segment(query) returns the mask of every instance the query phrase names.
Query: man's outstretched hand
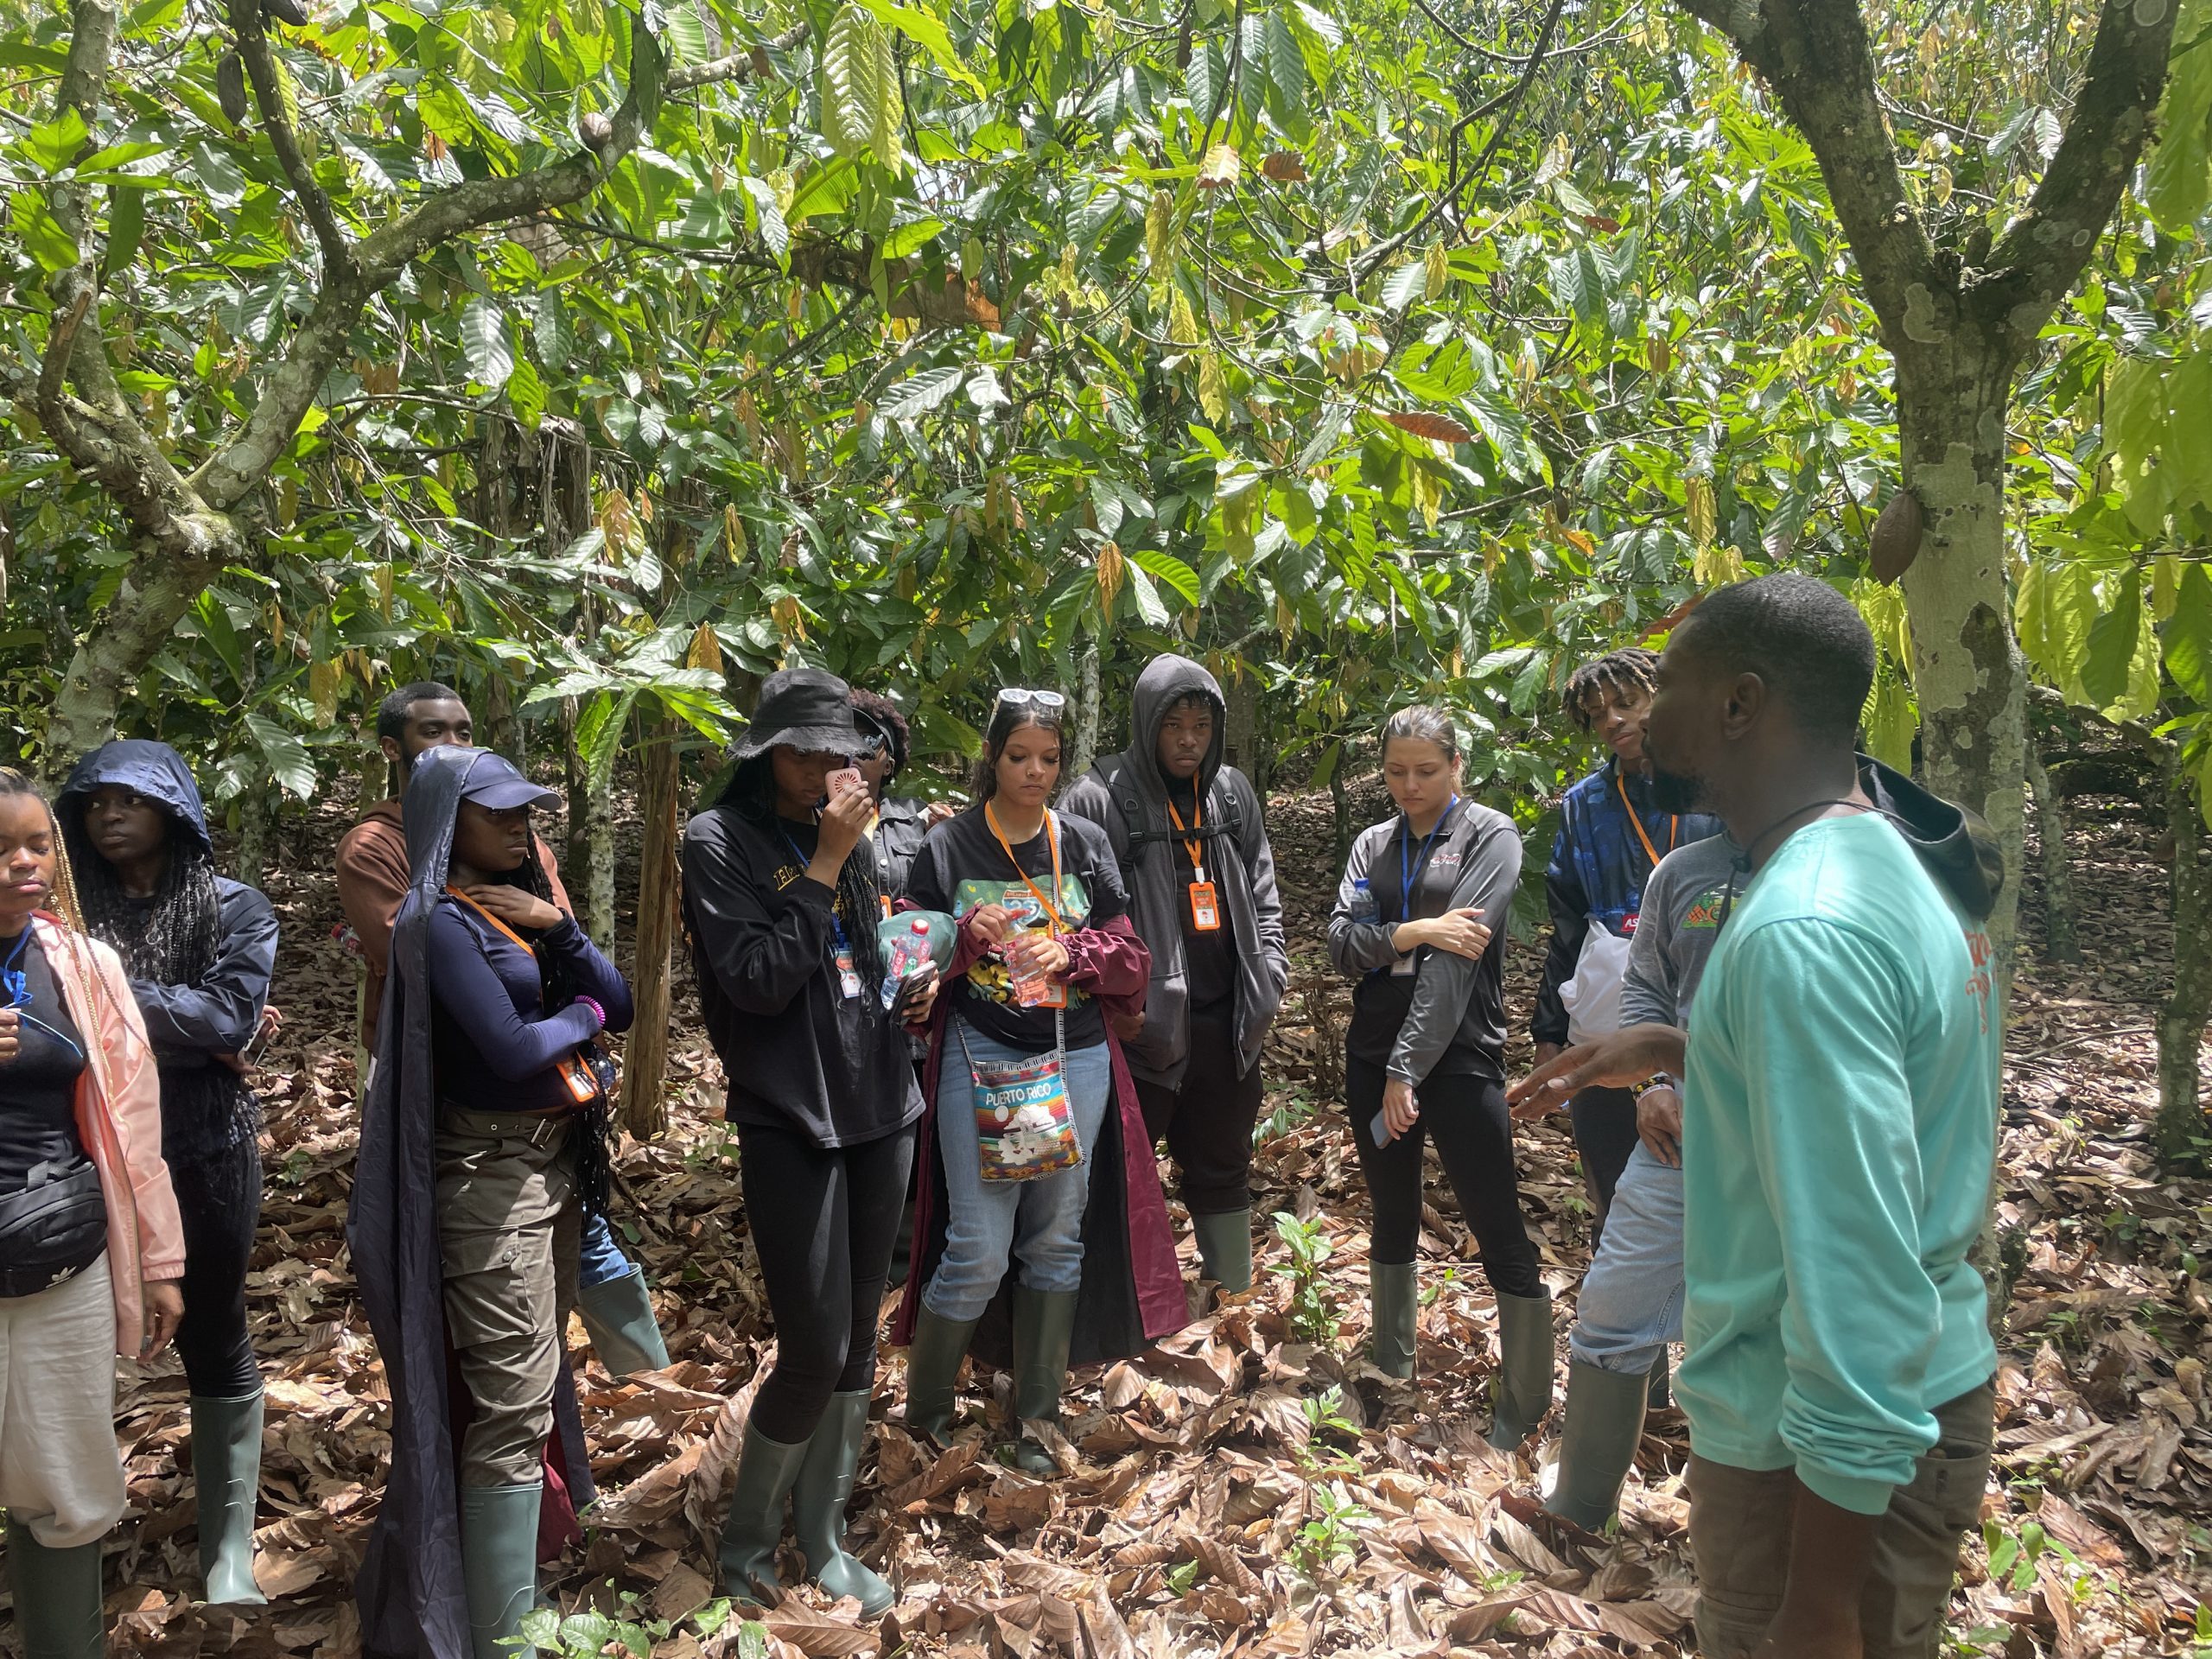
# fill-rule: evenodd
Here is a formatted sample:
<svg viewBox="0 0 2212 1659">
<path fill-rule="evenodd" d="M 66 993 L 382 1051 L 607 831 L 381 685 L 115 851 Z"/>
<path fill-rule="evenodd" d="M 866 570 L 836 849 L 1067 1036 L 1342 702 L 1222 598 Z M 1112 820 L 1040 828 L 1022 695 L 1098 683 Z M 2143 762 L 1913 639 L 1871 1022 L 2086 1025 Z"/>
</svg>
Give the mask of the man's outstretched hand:
<svg viewBox="0 0 2212 1659">
<path fill-rule="evenodd" d="M 1589 1087 L 1627 1087 L 1663 1071 L 1679 1075 L 1683 1069 L 1685 1034 L 1680 1028 L 1659 1022 L 1628 1027 L 1601 1039 L 1568 1049 L 1541 1065 L 1507 1093 L 1515 1117 L 1531 1120 L 1565 1109 L 1574 1095 Z"/>
</svg>

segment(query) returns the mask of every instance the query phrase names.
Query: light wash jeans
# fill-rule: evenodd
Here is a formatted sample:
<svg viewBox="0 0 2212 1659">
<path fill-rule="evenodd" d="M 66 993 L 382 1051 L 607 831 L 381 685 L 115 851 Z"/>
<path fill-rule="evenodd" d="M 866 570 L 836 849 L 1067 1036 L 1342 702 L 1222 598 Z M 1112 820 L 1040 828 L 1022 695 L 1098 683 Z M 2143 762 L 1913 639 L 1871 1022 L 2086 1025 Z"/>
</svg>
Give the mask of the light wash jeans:
<svg viewBox="0 0 2212 1659">
<path fill-rule="evenodd" d="M 1084 1160 L 1072 1168 L 1022 1182 L 982 1182 L 974 1108 L 974 1080 L 968 1062 L 1012 1062 L 1034 1058 L 960 1023 L 944 1041 L 936 1106 L 938 1146 L 949 1200 L 944 1251 L 922 1298 L 931 1312 L 954 1322 L 979 1319 L 996 1294 L 1012 1257 L 1020 1261 L 1020 1283 L 1034 1292 L 1065 1293 L 1079 1289 L 1083 1273 L 1083 1224 L 1094 1151 L 1114 1090 L 1110 1050 L 1105 1043 L 1066 1052 L 1065 1084 Z"/>
<path fill-rule="evenodd" d="M 1648 1374 L 1668 1343 L 1681 1341 L 1685 1290 L 1683 1257 L 1683 1173 L 1661 1163 L 1639 1140 L 1618 1181 L 1606 1217 L 1599 1247 L 1580 1292 L 1570 1347 L 1573 1358 L 1609 1371 Z"/>
<path fill-rule="evenodd" d="M 606 1218 L 588 1214 L 584 1217 L 580 1250 L 579 1285 L 585 1289 L 626 1277 L 632 1271 L 633 1264 L 620 1249 Z"/>
</svg>

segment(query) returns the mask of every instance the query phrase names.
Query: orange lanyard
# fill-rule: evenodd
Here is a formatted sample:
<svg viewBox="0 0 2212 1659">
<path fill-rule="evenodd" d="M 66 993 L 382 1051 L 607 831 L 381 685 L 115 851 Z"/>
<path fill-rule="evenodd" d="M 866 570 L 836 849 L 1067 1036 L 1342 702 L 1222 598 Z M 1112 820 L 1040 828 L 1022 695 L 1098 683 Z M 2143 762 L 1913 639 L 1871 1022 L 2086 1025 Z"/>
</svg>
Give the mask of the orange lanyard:
<svg viewBox="0 0 2212 1659">
<path fill-rule="evenodd" d="M 1022 880 L 1042 906 L 1055 935 L 1066 930 L 1053 896 L 1047 895 L 1020 865 L 988 800 L 985 804 L 985 816 L 988 826 Z M 1048 837 L 1052 857 L 1053 895 L 1058 895 L 1062 886 L 1062 871 L 1057 831 L 1050 808 L 1045 810 L 1044 830 Z"/>
<path fill-rule="evenodd" d="M 1203 828 L 1203 800 L 1194 797 L 1194 819 L 1187 832 L 1173 800 L 1167 801 L 1166 810 L 1176 830 L 1185 837 L 1183 843 L 1200 880 L 1204 880 L 1202 854 L 1203 839 L 1195 834 Z"/>
<path fill-rule="evenodd" d="M 1661 859 L 1626 791 L 1623 774 L 1616 772 L 1616 785 L 1630 822 L 1642 843 L 1652 865 L 1656 868 Z M 1679 830 L 1679 815 L 1670 815 L 1669 852 L 1675 849 Z"/>
<path fill-rule="evenodd" d="M 448 894 L 467 906 L 521 949 L 535 957 L 534 948 L 499 918 L 458 887 L 448 884 L 446 890 Z"/>
</svg>

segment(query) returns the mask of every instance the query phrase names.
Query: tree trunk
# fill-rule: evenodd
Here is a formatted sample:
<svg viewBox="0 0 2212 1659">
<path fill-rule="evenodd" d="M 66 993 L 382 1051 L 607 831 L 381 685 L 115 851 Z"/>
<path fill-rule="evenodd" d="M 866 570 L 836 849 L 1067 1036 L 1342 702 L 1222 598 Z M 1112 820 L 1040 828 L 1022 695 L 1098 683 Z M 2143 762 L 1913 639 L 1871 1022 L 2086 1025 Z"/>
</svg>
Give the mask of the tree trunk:
<svg viewBox="0 0 2212 1659">
<path fill-rule="evenodd" d="M 2028 780 L 2037 812 L 2044 877 L 2044 956 L 2053 963 L 2076 963 L 2082 960 L 2078 940 L 2078 905 L 2071 881 L 2065 806 L 2053 788 L 2031 737 L 2024 757 Z"/>
<path fill-rule="evenodd" d="M 86 627 L 58 685 L 47 727 L 46 753 L 63 760 L 61 769 L 115 736 L 120 702 L 158 652 L 172 639 L 176 624 L 222 564 L 219 559 L 200 564 L 172 563 L 155 556 L 138 558 L 123 590 Z"/>
<path fill-rule="evenodd" d="M 668 1056 L 671 969 L 678 901 L 677 832 L 678 758 L 676 723 L 664 719 L 649 733 L 643 757 L 641 801 L 643 824 L 635 957 L 631 976 L 636 1002 L 635 1020 L 625 1051 L 623 1122 L 631 1135 L 640 1141 L 658 1136 L 667 1127 L 663 1092 Z"/>
<path fill-rule="evenodd" d="M 361 760 L 359 773 L 357 810 L 365 812 L 368 807 L 396 797 L 393 767 L 379 747 L 365 751 Z"/>
<path fill-rule="evenodd" d="M 505 676 L 495 666 L 486 678 L 485 745 L 526 771 L 528 766 L 520 724 Z"/>
<path fill-rule="evenodd" d="M 572 827 L 571 847 L 577 854 L 574 875 L 568 883 L 572 896 L 581 903 L 578 918 L 590 938 L 604 951 L 612 950 L 614 931 L 615 902 L 614 868 L 616 850 L 612 784 L 594 785 L 587 769 L 580 768 L 580 788 L 570 798 L 571 823 L 582 824 L 580 837 Z"/>
<path fill-rule="evenodd" d="M 2012 363 L 2004 348 L 1961 321 L 1948 336 L 1898 354 L 1897 379 L 1905 485 L 1917 498 L 1926 519 L 1923 544 L 1903 579 L 1912 628 L 1926 783 L 1932 790 L 1981 814 L 1999 838 L 2009 874 L 1986 927 L 1999 969 L 1998 1007 L 2008 1001 L 2024 840 L 2026 676 L 2013 636 L 2003 540 L 2003 443 Z"/>
<path fill-rule="evenodd" d="M 1088 775 L 1097 751 L 1101 696 L 1099 647 L 1095 639 L 1087 642 L 1079 658 L 1071 751 L 1062 776 L 1071 781 Z"/>
<path fill-rule="evenodd" d="M 267 868 L 270 822 L 273 815 L 269 790 L 250 788 L 238 798 L 238 831 L 232 871 L 233 879 L 257 888 L 263 885 Z"/>
<path fill-rule="evenodd" d="M 1258 708 L 1260 690 L 1255 676 L 1240 661 L 1232 661 L 1224 690 L 1225 708 L 1224 762 L 1243 771 L 1256 790 L 1264 791 L 1264 769 L 1261 760 L 1258 731 Z"/>
<path fill-rule="evenodd" d="M 1334 868 L 1340 874 L 1348 861 L 1353 834 L 1351 807 L 1344 774 L 1348 761 L 1341 753 L 1331 774 L 1330 787 L 1332 806 L 1332 820 L 1335 846 Z"/>
<path fill-rule="evenodd" d="M 2205 1154 L 2208 1132 L 2201 1053 L 2209 1020 L 2212 1020 L 2212 849 L 2208 848 L 2202 808 L 2194 781 L 2175 758 L 2171 766 L 2168 800 L 2170 824 L 2174 843 L 2171 899 L 2174 940 L 2174 982 L 2158 1020 L 2159 1106 L 2154 1136 L 2160 1160 L 2168 1167 L 2200 1160 Z"/>
</svg>

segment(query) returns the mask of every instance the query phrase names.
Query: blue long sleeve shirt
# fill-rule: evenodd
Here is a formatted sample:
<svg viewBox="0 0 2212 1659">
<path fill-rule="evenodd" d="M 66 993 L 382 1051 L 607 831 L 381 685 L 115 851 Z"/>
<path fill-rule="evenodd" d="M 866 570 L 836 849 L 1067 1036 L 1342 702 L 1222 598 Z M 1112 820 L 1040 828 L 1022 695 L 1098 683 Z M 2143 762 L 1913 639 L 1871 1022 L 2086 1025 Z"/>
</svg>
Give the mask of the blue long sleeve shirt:
<svg viewBox="0 0 2212 1659">
<path fill-rule="evenodd" d="M 524 1112 L 567 1111 L 575 1103 L 555 1067 L 601 1029 L 596 1016 L 580 1001 L 548 1013 L 543 1007 L 539 959 L 461 903 L 442 898 L 429 925 L 429 969 L 434 1004 L 433 1046 L 440 1098 L 473 1109 Z M 539 935 L 536 944 L 549 963 L 560 962 L 582 993 L 596 1000 L 606 1010 L 608 1032 L 627 1030 L 634 1014 L 629 985 L 569 915 L 557 924 Z"/>
</svg>

